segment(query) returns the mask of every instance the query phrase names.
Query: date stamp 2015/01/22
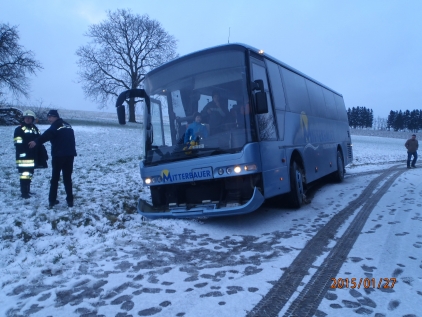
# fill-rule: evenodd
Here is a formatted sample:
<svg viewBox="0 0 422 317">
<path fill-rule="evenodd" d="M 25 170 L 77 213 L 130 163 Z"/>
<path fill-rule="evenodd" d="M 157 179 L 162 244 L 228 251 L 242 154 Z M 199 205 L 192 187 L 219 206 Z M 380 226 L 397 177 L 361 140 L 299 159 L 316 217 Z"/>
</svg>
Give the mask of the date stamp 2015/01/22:
<svg viewBox="0 0 422 317">
<path fill-rule="evenodd" d="M 366 289 L 371 288 L 393 288 L 396 282 L 396 278 L 378 278 L 380 279 L 372 278 L 331 278 L 332 281 L 331 288 L 347 288 L 358 289 L 362 288 Z"/>
</svg>

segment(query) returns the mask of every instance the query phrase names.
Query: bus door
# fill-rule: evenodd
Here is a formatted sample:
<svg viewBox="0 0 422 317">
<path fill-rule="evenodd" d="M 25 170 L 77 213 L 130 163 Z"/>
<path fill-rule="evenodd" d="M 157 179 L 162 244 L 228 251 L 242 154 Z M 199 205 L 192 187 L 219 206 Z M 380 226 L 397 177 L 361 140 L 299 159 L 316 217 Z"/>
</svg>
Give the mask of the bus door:
<svg viewBox="0 0 422 317">
<path fill-rule="evenodd" d="M 281 161 L 285 156 L 285 150 L 279 143 L 277 140 L 277 134 L 276 119 L 274 114 L 273 105 L 268 82 L 266 68 L 264 62 L 261 60 L 251 57 L 251 76 L 252 82 L 259 79 L 264 81 L 264 88 L 267 95 L 268 109 L 268 113 L 264 114 L 257 114 L 255 119 L 257 124 L 261 156 L 264 192 L 264 197 L 267 198 L 289 191 L 288 179 L 286 176 L 286 163 Z"/>
</svg>

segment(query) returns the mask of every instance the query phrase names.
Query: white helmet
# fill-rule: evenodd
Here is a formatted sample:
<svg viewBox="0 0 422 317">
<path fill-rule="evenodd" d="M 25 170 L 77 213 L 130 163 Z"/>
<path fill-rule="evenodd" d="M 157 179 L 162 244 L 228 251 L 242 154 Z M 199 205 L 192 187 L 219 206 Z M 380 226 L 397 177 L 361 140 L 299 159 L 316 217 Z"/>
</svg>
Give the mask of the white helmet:
<svg viewBox="0 0 422 317">
<path fill-rule="evenodd" d="M 25 110 L 23 113 L 23 117 L 33 117 L 34 121 L 36 118 L 36 116 L 34 112 L 30 110 Z"/>
</svg>

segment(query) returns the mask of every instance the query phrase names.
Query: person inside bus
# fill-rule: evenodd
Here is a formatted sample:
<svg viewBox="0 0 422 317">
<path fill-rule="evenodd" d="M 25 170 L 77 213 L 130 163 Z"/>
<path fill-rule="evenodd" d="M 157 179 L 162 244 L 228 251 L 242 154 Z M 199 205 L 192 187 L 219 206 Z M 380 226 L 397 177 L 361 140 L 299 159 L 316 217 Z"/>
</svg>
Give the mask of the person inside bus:
<svg viewBox="0 0 422 317">
<path fill-rule="evenodd" d="M 213 91 L 212 96 L 212 101 L 205 106 L 201 112 L 203 122 L 208 123 L 210 126 L 211 131 L 210 132 L 211 135 L 216 133 L 222 130 L 222 128 L 227 121 L 229 117 L 229 113 L 227 107 L 224 107 L 220 99 L 220 95 L 217 91 Z"/>
<path fill-rule="evenodd" d="M 190 124 L 187 128 L 184 138 L 184 143 L 187 143 L 191 141 L 196 141 L 208 137 L 208 130 L 206 126 L 206 125 L 201 123 L 201 115 L 198 111 L 194 116 L 194 122 Z"/>
</svg>

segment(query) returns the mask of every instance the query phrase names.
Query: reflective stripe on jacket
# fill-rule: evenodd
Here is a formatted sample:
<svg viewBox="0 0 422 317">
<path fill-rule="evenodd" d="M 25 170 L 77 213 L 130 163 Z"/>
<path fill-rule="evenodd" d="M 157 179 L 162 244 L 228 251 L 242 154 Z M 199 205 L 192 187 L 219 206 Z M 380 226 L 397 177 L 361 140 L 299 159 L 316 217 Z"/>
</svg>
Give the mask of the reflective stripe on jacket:
<svg viewBox="0 0 422 317">
<path fill-rule="evenodd" d="M 37 149 L 35 148 L 30 149 L 28 143 L 35 140 L 36 138 L 40 136 L 40 132 L 38 128 L 33 124 L 26 125 L 22 124 L 15 129 L 14 134 L 14 143 L 16 150 L 16 164 L 18 168 L 34 168 L 37 153 Z"/>
<path fill-rule="evenodd" d="M 77 156 L 76 149 L 75 138 L 73 129 L 71 125 L 59 118 L 54 122 L 51 125 L 41 136 L 34 141 L 38 144 L 43 144 L 48 141 L 52 142 L 51 143 L 51 157 Z"/>
</svg>

